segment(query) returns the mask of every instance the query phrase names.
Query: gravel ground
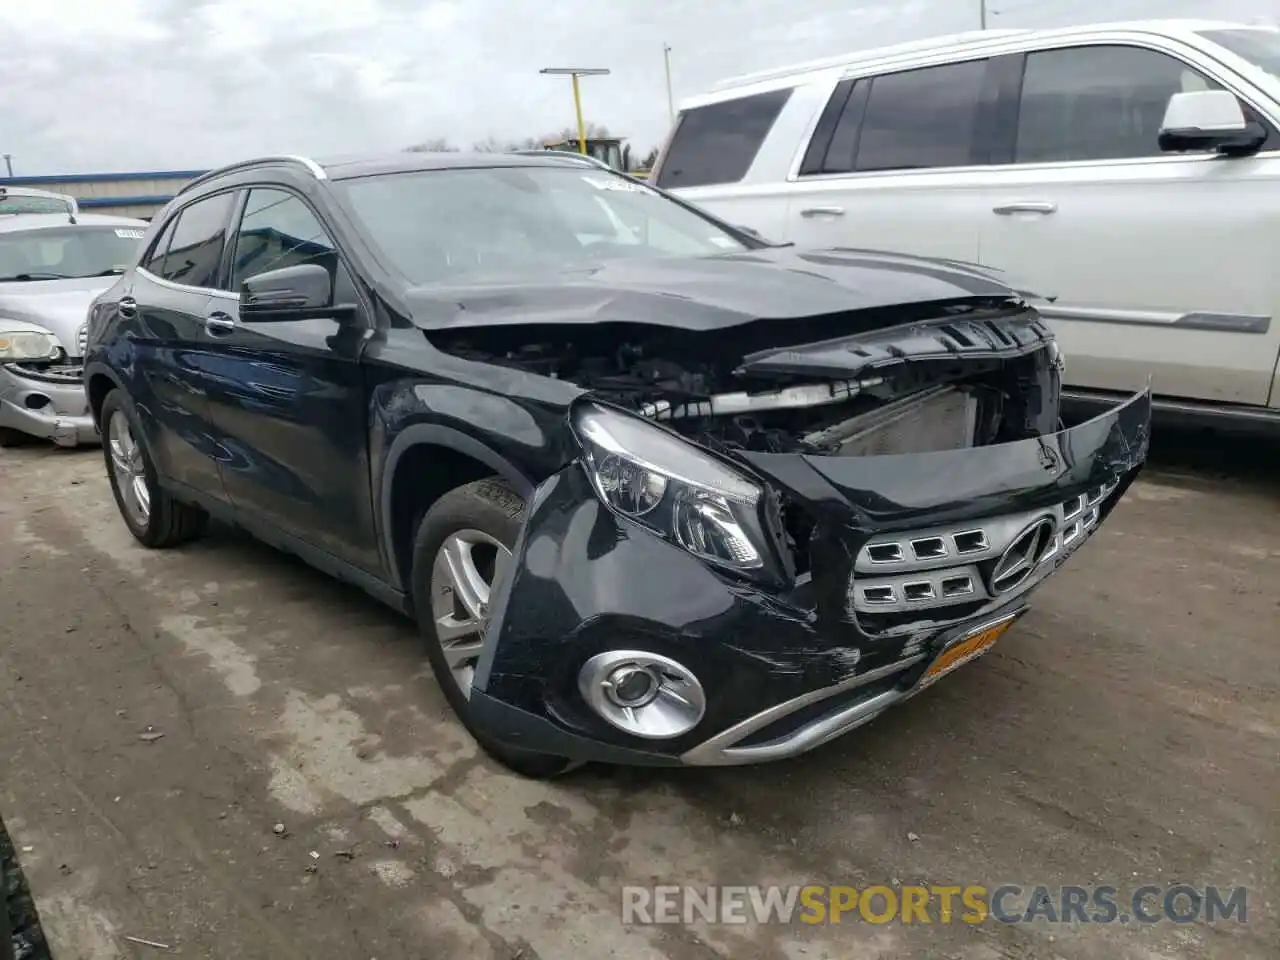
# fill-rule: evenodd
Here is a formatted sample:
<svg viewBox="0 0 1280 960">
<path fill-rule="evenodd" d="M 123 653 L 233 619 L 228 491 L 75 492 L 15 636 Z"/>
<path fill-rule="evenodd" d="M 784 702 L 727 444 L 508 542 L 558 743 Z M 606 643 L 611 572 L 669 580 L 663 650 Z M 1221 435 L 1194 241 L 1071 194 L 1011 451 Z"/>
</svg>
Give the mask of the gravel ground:
<svg viewBox="0 0 1280 960">
<path fill-rule="evenodd" d="M 1280 816 L 1280 605 L 1280 451 L 1275 446 L 1205 441 L 1158 435 L 1160 457 L 1094 540 L 1038 595 L 1035 610 L 990 654 L 868 727 L 796 761 L 754 768 L 654 772 L 586 768 L 550 785 L 513 779 L 476 753 L 433 686 L 410 626 L 372 601 L 230 531 L 175 553 L 149 553 L 133 543 L 115 512 L 97 450 L 21 449 L 0 457 L 0 579 L 5 607 L 0 656 L 0 812 L 15 837 L 57 960 L 175 955 L 245 960 L 426 958 L 746 960 L 926 957 L 1138 960 L 1280 956 L 1276 877 Z M 619 919 L 623 884 L 895 883 L 946 884 L 1212 884 L 1249 887 L 1248 923 L 1124 925 L 974 924 L 627 926 Z"/>
</svg>

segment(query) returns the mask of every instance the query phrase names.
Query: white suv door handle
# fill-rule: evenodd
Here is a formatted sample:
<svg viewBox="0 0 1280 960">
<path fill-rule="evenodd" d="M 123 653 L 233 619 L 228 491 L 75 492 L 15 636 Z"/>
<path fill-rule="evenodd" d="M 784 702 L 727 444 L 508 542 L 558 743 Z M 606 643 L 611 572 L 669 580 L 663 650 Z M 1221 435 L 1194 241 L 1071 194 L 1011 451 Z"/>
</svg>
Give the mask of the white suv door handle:
<svg viewBox="0 0 1280 960">
<path fill-rule="evenodd" d="M 844 208 L 836 206 L 821 206 L 817 207 L 804 208 L 799 211 L 801 216 L 808 218 L 819 216 L 842 216 L 844 213 Z"/>
<path fill-rule="evenodd" d="M 1023 201 L 994 207 L 993 212 L 1000 215 L 1009 215 L 1021 212 L 1051 214 L 1057 211 L 1057 204 L 1049 201 Z"/>
</svg>

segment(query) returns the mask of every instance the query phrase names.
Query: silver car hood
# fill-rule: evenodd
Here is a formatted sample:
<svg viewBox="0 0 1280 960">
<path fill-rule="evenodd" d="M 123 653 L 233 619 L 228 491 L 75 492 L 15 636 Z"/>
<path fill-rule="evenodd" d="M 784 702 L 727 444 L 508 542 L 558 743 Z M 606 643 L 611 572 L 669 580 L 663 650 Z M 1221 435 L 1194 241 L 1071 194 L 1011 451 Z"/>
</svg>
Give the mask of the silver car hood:
<svg viewBox="0 0 1280 960">
<path fill-rule="evenodd" d="M 0 283 L 0 324 L 5 320 L 19 320 L 34 324 L 53 333 L 70 358 L 78 358 L 81 353 L 78 341 L 78 329 L 86 322 L 88 308 L 94 297 L 110 288 L 119 277 L 109 276 L 61 280 Z"/>
</svg>

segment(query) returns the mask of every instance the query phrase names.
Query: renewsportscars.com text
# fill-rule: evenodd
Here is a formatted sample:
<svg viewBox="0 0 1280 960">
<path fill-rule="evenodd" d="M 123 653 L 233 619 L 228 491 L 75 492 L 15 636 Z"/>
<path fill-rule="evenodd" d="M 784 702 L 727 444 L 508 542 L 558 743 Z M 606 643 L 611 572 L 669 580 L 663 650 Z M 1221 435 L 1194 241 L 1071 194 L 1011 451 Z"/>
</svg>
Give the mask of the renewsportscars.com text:
<svg viewBox="0 0 1280 960">
<path fill-rule="evenodd" d="M 622 921 L 629 924 L 755 923 L 760 924 L 833 924 L 845 922 L 923 924 L 1033 923 L 1137 924 L 1247 921 L 1247 888 L 1143 885 L 1124 891 L 1114 886 L 971 885 L 873 885 L 860 888 L 842 885 L 693 887 L 674 885 L 648 887 L 630 886 L 622 888 Z"/>
</svg>

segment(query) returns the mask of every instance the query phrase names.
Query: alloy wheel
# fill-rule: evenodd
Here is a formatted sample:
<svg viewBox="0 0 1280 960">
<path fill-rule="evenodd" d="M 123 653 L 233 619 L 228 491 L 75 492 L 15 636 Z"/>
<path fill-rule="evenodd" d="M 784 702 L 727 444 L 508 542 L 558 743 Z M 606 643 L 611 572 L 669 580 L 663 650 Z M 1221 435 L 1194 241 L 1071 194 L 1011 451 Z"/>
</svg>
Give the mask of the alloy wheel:
<svg viewBox="0 0 1280 960">
<path fill-rule="evenodd" d="M 108 445 L 117 488 L 126 511 L 138 527 L 145 529 L 150 521 L 151 501 L 141 447 L 133 436 L 130 424 L 123 411 L 117 410 L 112 413 L 108 427 Z"/>
<path fill-rule="evenodd" d="M 510 550 L 493 537 L 478 530 L 466 529 L 448 535 L 438 551 L 433 566 L 431 585 L 432 613 L 437 640 L 456 684 L 464 697 L 469 697 L 488 622 L 491 592 L 513 556 Z"/>
</svg>

